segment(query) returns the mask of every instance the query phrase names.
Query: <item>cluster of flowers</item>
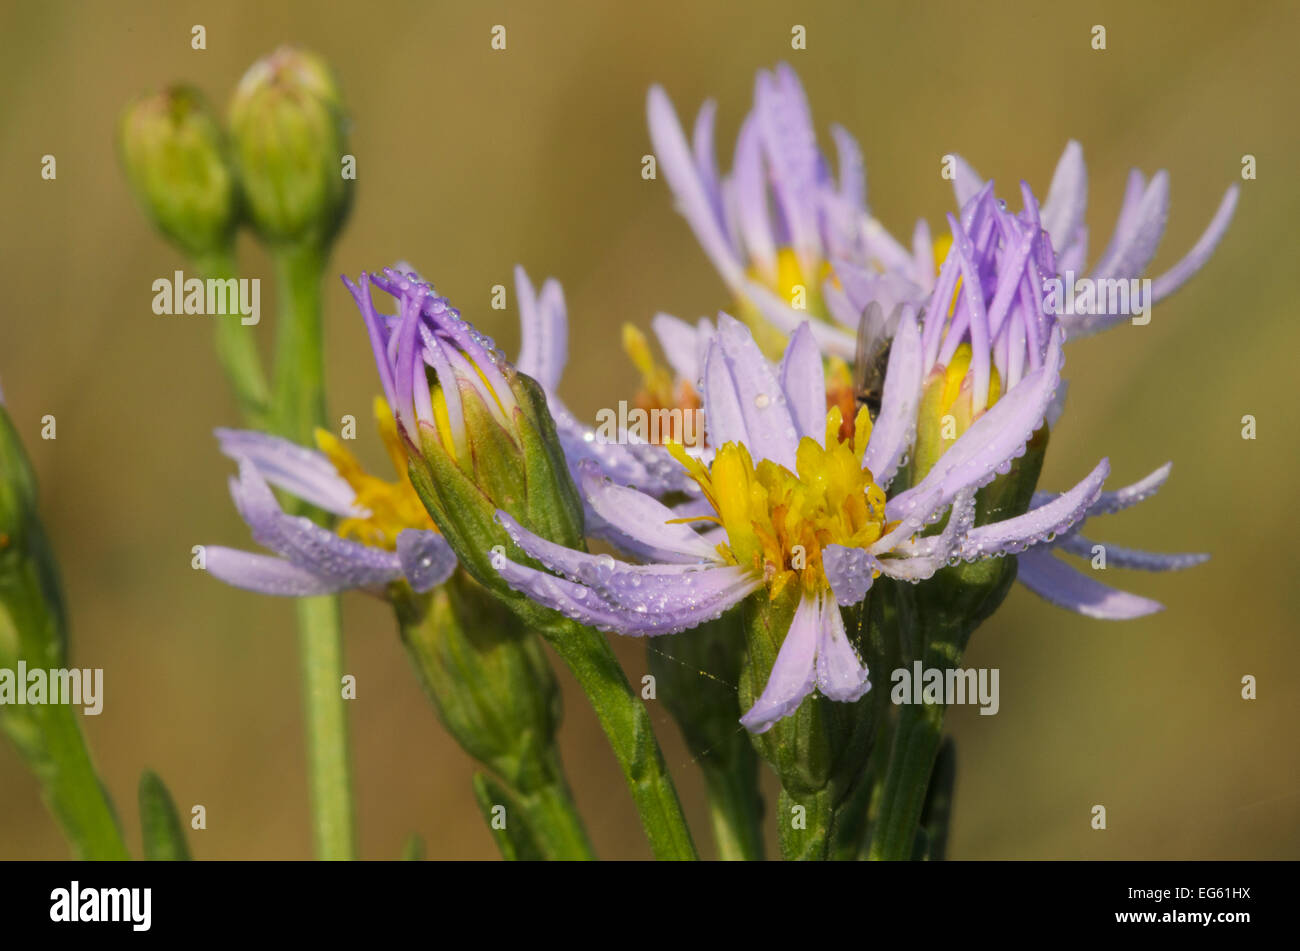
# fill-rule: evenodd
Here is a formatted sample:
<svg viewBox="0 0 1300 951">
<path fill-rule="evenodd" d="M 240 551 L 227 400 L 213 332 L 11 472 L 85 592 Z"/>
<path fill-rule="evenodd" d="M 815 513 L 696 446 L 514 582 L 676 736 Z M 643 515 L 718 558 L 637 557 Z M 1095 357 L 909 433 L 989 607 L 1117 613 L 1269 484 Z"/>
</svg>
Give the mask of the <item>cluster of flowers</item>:
<svg viewBox="0 0 1300 951">
<path fill-rule="evenodd" d="M 521 268 L 515 274 L 523 344 L 513 365 L 410 267 L 400 266 L 345 281 L 365 321 L 384 393 L 375 410 L 396 474 L 390 481 L 366 473 L 338 439 L 321 431 L 315 450 L 252 431 L 218 431 L 222 450 L 240 466 L 230 491 L 255 540 L 274 555 L 208 547 L 208 571 L 232 585 L 275 595 L 306 595 L 355 588 L 384 593 L 395 583 L 423 592 L 443 582 L 485 538 L 507 538 L 487 562 L 500 585 L 589 626 L 633 636 L 679 633 L 715 619 L 748 597 L 798 596 L 768 682 L 741 722 L 757 734 L 793 712 L 813 690 L 834 700 L 855 701 L 870 688 L 868 672 L 846 631 L 840 607 L 860 603 L 880 578 L 922 584 L 948 565 L 1014 556 L 1022 584 L 1061 607 L 1102 619 L 1135 618 L 1160 608 L 1151 600 L 1111 588 L 1057 556 L 1091 554 L 1085 523 L 1149 498 L 1170 475 L 1167 464 L 1133 485 L 1106 491 L 1107 459 L 1062 494 L 1034 493 L 1027 508 L 1005 517 L 977 506 L 977 496 L 1044 438 L 1063 410 L 1063 347 L 1068 339 L 1124 323 L 1123 313 L 1060 318 L 1044 305 L 1044 282 L 1085 269 L 1087 177 L 1079 144 L 1067 145 L 1043 203 L 1021 182 L 1016 212 L 967 163 L 956 162 L 956 209 L 940 239 L 918 221 L 909 247 L 890 236 L 868 209 L 861 151 L 846 130 L 833 128 L 838 177 L 819 148 L 805 95 L 793 71 L 784 67 L 758 76 L 753 109 L 740 127 L 731 174 L 720 175 L 714 156 L 714 103 L 702 107 L 689 141 L 663 89 L 650 90 L 649 133 L 678 207 L 735 298 L 735 312 L 691 323 L 660 314 L 652 326 L 669 368 L 653 367 L 644 340 L 625 335 L 649 382 L 644 400 L 704 409 L 708 437 L 701 447 L 601 439 L 557 395 L 568 349 L 564 293 L 553 279 L 536 289 Z M 1094 280 L 1140 278 L 1155 253 L 1169 209 L 1167 175 L 1133 171 L 1111 242 L 1089 273 Z M 599 538 L 627 557 L 596 554 L 501 498 L 540 493 L 544 477 L 576 486 L 585 536 Z M 1204 264 L 1227 228 L 1237 200 L 1234 187 L 1188 255 L 1151 283 L 1154 301 L 1172 293 Z M 466 528 L 452 504 L 441 510 L 426 501 L 458 478 L 478 486 L 496 522 Z M 1151 570 L 1183 569 L 1206 556 L 1159 554 L 1107 546 L 1109 564 Z M 876 401 L 847 383 L 847 359 L 878 353 L 884 379 Z M 273 485 L 339 518 L 333 529 L 281 509 Z"/>
</svg>

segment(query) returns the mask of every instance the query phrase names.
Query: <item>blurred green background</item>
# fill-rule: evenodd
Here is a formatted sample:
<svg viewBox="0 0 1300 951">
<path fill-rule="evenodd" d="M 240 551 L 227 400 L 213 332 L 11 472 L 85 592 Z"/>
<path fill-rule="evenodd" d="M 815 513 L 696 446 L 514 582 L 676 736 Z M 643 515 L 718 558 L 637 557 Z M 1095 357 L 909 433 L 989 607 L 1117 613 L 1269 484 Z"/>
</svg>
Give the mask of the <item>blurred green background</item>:
<svg viewBox="0 0 1300 951">
<path fill-rule="evenodd" d="M 359 194 L 332 268 L 352 274 L 406 257 L 511 353 L 517 344 L 516 313 L 489 310 L 489 291 L 518 263 L 564 282 L 574 329 L 563 395 L 584 413 L 631 395 L 632 370 L 617 346 L 622 321 L 646 325 L 656 309 L 691 318 L 727 305 L 725 292 L 660 182 L 641 181 L 646 89 L 661 81 L 686 117 L 709 95 L 720 99 L 719 149 L 725 165 L 758 68 L 789 60 L 805 81 L 825 148 L 829 122 L 845 124 L 865 149 L 871 208 L 900 237 L 923 215 L 937 228 L 953 200 L 938 157 L 958 150 L 1010 195 L 1023 176 L 1044 196 L 1057 155 L 1072 136 L 1086 149 L 1094 256 L 1109 237 L 1130 165 L 1172 173 L 1172 215 L 1152 274 L 1175 262 L 1199 235 L 1247 152 L 1259 160 L 1227 238 L 1206 270 L 1140 328 L 1126 327 L 1069 349 L 1070 406 L 1052 441 L 1044 487 L 1065 488 L 1107 454 L 1118 486 L 1172 458 L 1175 475 L 1158 498 L 1092 529 L 1102 541 L 1213 553 L 1211 564 L 1176 576 L 1115 572 L 1107 579 L 1165 602 L 1164 614 L 1112 625 L 1057 611 L 1021 588 L 975 637 L 967 664 L 1001 668 L 1001 713 L 984 718 L 971 706 L 950 714 L 960 760 L 952 858 L 1300 858 L 1295 508 L 1297 322 L 1293 308 L 1300 130 L 1295 121 L 1300 7 L 1293 3 L 716 4 L 685 0 L 639 4 L 158 2 L 4 4 L 0 12 L 0 156 L 3 300 L 0 381 L 40 475 L 45 515 L 65 572 L 76 665 L 106 668 L 104 715 L 82 721 L 132 840 L 139 841 L 134 789 L 142 767 L 159 769 L 182 807 L 205 804 L 209 828 L 190 837 L 197 858 L 303 858 L 311 854 L 292 605 L 226 588 L 189 567 L 194 543 L 250 544 L 225 492 L 231 465 L 219 455 L 210 430 L 237 422 L 204 319 L 153 316 L 151 283 L 185 264 L 148 226 L 128 192 L 113 152 L 114 121 L 128 98 L 181 78 L 197 83 L 221 108 L 247 65 L 285 41 L 315 49 L 335 63 L 353 112 Z M 345 598 L 348 669 L 359 681 L 352 717 L 362 856 L 395 858 L 410 831 L 424 835 L 431 858 L 495 856 L 470 792 L 471 762 L 442 731 L 416 683 L 382 603 L 357 594 Z M 595 843 L 605 857 L 648 856 L 632 806 L 596 722 L 565 674 L 568 701 L 562 747 Z M 375 467 L 385 464 L 368 412 L 377 384 L 361 323 L 340 284 L 326 291 L 331 412 L 362 420 L 358 449 Z M 0 746 L 0 858 L 59 858 L 68 853 L 29 776 L 8 744 Z M 700 781 L 664 709 L 651 707 L 699 842 L 711 854 Z M 259 338 L 270 339 L 274 313 L 268 260 L 244 238 L 244 275 L 266 278 Z M 623 639 L 616 645 L 634 682 L 646 670 L 642 644 Z M 39 439 L 41 415 L 57 416 L 57 441 Z M 1109 830 L 1090 830 L 1090 808 L 1107 806 Z M 1258 700 L 1239 698 L 1243 674 L 1259 678 Z M 490 29 L 507 26 L 507 51 L 489 49 Z M 807 27 L 808 50 L 790 50 L 793 24 Z M 206 26 L 207 51 L 190 49 L 191 25 Z M 1090 49 L 1092 25 L 1106 25 L 1108 50 Z M 43 154 L 57 156 L 57 181 L 39 177 Z M 1257 416 L 1258 440 L 1242 441 L 1240 418 Z"/>
</svg>

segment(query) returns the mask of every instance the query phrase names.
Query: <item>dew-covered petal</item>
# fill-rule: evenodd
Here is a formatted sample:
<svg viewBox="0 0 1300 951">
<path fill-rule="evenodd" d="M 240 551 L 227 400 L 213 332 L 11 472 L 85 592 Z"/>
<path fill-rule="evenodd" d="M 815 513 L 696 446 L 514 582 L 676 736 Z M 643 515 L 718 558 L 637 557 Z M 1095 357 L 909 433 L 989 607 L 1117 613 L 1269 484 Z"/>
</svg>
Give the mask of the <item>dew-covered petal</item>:
<svg viewBox="0 0 1300 951">
<path fill-rule="evenodd" d="M 657 313 L 651 321 L 651 327 L 669 364 L 678 378 L 690 382 L 693 386 L 699 381 L 700 376 L 698 328 L 685 321 L 665 313 Z"/>
<path fill-rule="evenodd" d="M 1112 588 L 1078 571 L 1053 555 L 1050 549 L 1028 551 L 1019 555 L 1017 579 L 1032 591 L 1051 603 L 1083 615 L 1103 620 L 1124 620 L 1137 618 L 1162 610 L 1163 606 L 1156 601 Z"/>
<path fill-rule="evenodd" d="M 355 491 L 341 476 L 323 453 L 305 448 L 287 440 L 256 431 L 218 428 L 215 432 L 222 453 L 234 460 L 248 459 L 268 482 L 328 512 L 345 517 L 358 517 L 367 514 L 364 509 L 354 505 Z"/>
<path fill-rule="evenodd" d="M 774 75 L 760 71 L 756 81 L 754 114 L 771 172 L 770 182 L 793 248 L 805 273 L 812 274 L 819 263 L 821 247 L 815 191 L 821 159 L 806 97 L 795 73 L 788 65 L 780 64 Z"/>
<path fill-rule="evenodd" d="M 281 558 L 218 546 L 205 546 L 205 564 L 207 572 L 227 584 L 246 590 L 269 595 L 299 597 L 333 593 L 340 590 L 343 586 L 297 566 Z"/>
<path fill-rule="evenodd" d="M 959 209 L 964 209 L 969 202 L 978 195 L 985 185 L 985 180 L 961 155 L 954 155 L 954 173 L 953 184 L 956 202 Z"/>
<path fill-rule="evenodd" d="M 1050 235 L 1054 248 L 1065 249 L 1075 240 L 1076 232 L 1083 223 L 1087 202 L 1088 182 L 1082 147 L 1076 140 L 1070 140 L 1058 161 L 1041 214 L 1041 227 Z"/>
<path fill-rule="evenodd" d="M 819 633 L 816 664 L 816 686 L 822 694 L 836 701 L 853 702 L 863 696 L 871 688 L 868 671 L 848 639 L 840 610 L 833 601 L 819 596 L 817 605 Z"/>
<path fill-rule="evenodd" d="M 730 287 L 739 287 L 743 278 L 743 268 L 715 211 L 717 206 L 701 178 L 671 102 L 661 86 L 651 86 L 648 96 L 647 108 L 651 140 L 659 161 L 659 167 L 674 193 L 678 210 L 687 220 L 705 252 Z"/>
<path fill-rule="evenodd" d="M 798 438 L 789 405 L 772 366 L 763 355 L 747 327 L 723 313 L 719 318 L 718 330 L 710 344 L 704 366 L 704 399 L 710 443 L 716 448 L 733 441 L 744 445 L 754 460 L 769 459 L 794 472 Z"/>
<path fill-rule="evenodd" d="M 847 607 L 861 602 L 866 596 L 874 580 L 874 570 L 867 552 L 863 549 L 831 544 L 823 548 L 822 555 L 823 570 L 838 604 Z"/>
<path fill-rule="evenodd" d="M 745 279 L 740 290 L 758 310 L 765 319 L 783 333 L 791 334 L 803 323 L 808 320 L 808 312 L 796 309 L 768 288 L 754 280 Z M 854 336 L 824 321 L 812 321 L 809 327 L 822 352 L 850 359 L 856 346 Z"/>
<path fill-rule="evenodd" d="M 737 583 L 735 568 L 709 568 L 694 572 L 694 579 L 715 593 L 710 598 L 672 597 L 670 592 L 658 590 L 655 610 L 638 610 L 610 603 L 591 587 L 503 559 L 499 559 L 494 563 L 502 577 L 514 589 L 540 603 L 573 619 L 603 631 L 612 631 L 631 636 L 653 636 L 680 632 L 714 619 L 741 600 L 761 582 L 753 580 L 750 587 Z"/>
<path fill-rule="evenodd" d="M 422 593 L 446 581 L 457 565 L 457 557 L 444 537 L 436 531 L 417 529 L 405 529 L 398 534 L 396 542 L 397 555 L 403 572 L 413 590 Z"/>
<path fill-rule="evenodd" d="M 813 690 L 817 675 L 816 655 L 821 633 L 817 597 L 805 594 L 798 605 L 762 694 L 740 720 L 750 733 L 764 733 L 777 721 L 793 713 L 801 703 Z"/>
<path fill-rule="evenodd" d="M 1060 335 L 1054 332 L 1049 344 L 1044 364 L 1026 376 L 970 426 L 936 462 L 921 483 L 889 500 L 887 511 L 891 519 L 900 517 L 916 496 L 940 487 L 943 506 L 964 487 L 981 487 L 1009 468 L 1013 459 L 1023 454 L 1029 439 L 1042 422 L 1058 383 L 1062 357 Z"/>
<path fill-rule="evenodd" d="M 605 473 L 619 483 L 633 486 L 655 496 L 672 492 L 698 493 L 698 487 L 681 466 L 661 445 L 644 442 L 606 440 L 592 427 L 577 420 L 560 400 L 550 396 L 547 402 L 555 424 L 556 433 L 568 463 L 573 470 L 584 460 L 591 460 Z"/>
<path fill-rule="evenodd" d="M 344 539 L 304 517 L 289 515 L 283 512 L 267 484 L 250 461 L 241 458 L 239 477 L 231 479 L 231 493 L 237 508 L 258 543 L 283 556 L 298 567 L 327 580 L 340 588 L 369 588 L 383 585 L 401 576 L 401 566 L 397 554 Z"/>
<path fill-rule="evenodd" d="M 1090 276 L 1094 280 L 1139 277 L 1154 255 L 1165 229 L 1169 205 L 1169 178 L 1167 172 L 1160 170 L 1152 177 L 1136 207 L 1122 216 L 1112 247 Z"/>
<path fill-rule="evenodd" d="M 558 387 L 567 358 L 567 316 L 562 289 L 556 280 L 546 280 L 539 296 L 536 292 L 524 269 L 520 266 L 515 267 L 515 283 L 521 323 L 521 343 L 516 368 L 536 380 L 547 393 L 552 392 Z"/>
<path fill-rule="evenodd" d="M 1114 513 L 1133 506 L 1155 495 L 1167 480 L 1172 470 L 1172 462 L 1167 462 L 1135 483 L 1117 490 L 1102 492 L 1088 510 L 1088 517 Z M 1036 507 L 1056 498 L 1056 493 L 1035 492 L 1031 504 Z"/>
<path fill-rule="evenodd" d="M 1095 502 L 1109 473 L 1108 459 L 1103 458 L 1089 474 L 1075 486 L 1046 504 L 1032 508 L 1022 515 L 974 528 L 968 533 L 960 548 L 960 556 L 969 559 L 1023 551 L 1033 546 L 1052 540 L 1085 518 L 1089 506 Z"/>
<path fill-rule="evenodd" d="M 1239 194 L 1239 187 L 1234 184 L 1228 188 L 1211 222 L 1193 247 L 1178 263 L 1152 281 L 1151 290 L 1152 303 L 1160 301 L 1173 293 L 1201 269 L 1213 253 L 1231 223 Z"/>
<path fill-rule="evenodd" d="M 812 335 L 809 323 L 804 322 L 791 338 L 780 366 L 780 383 L 789 401 L 790 409 L 800 437 L 810 436 L 824 447 L 826 423 L 826 389 L 823 360 Z"/>
<path fill-rule="evenodd" d="M 1107 567 L 1159 572 L 1183 570 L 1209 561 L 1210 555 L 1205 553 L 1159 553 L 1110 544 L 1100 544 L 1077 534 L 1073 534 L 1060 541 L 1057 547 L 1066 552 L 1090 559 L 1094 557 L 1096 548 L 1103 548 Z"/>
<path fill-rule="evenodd" d="M 587 507 L 618 532 L 640 543 L 643 547 L 659 554 L 658 560 L 677 563 L 687 563 L 718 560 L 719 556 L 714 546 L 705 541 L 690 525 L 672 521 L 682 516 L 654 498 L 634 489 L 617 485 L 606 478 L 593 463 L 585 463 L 579 468 L 581 488 Z"/>
<path fill-rule="evenodd" d="M 920 332 L 913 312 L 907 307 L 898 326 L 891 349 L 879 411 L 866 447 L 863 463 L 873 474 L 878 485 L 888 487 L 915 438 L 918 406 L 921 394 L 923 357 Z"/>
</svg>

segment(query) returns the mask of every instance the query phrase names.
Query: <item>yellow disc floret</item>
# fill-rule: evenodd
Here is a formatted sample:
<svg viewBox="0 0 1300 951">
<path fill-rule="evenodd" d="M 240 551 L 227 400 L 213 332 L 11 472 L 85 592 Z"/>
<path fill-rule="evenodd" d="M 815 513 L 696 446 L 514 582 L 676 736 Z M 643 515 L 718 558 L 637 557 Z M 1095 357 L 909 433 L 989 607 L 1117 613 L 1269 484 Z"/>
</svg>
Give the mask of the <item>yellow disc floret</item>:
<svg viewBox="0 0 1300 951">
<path fill-rule="evenodd" d="M 369 515 L 341 520 L 336 527 L 339 536 L 394 551 L 397 537 L 406 528 L 430 530 L 435 526 L 408 479 L 406 451 L 387 403 L 377 396 L 374 409 L 382 440 L 398 476 L 397 480 L 391 482 L 367 473 L 355 456 L 336 436 L 320 428 L 315 433 L 318 446 L 334 466 L 338 473 L 356 492 L 355 505 L 366 510 Z"/>
<path fill-rule="evenodd" d="M 872 422 L 865 408 L 857 414 L 852 438 L 840 440 L 841 414 L 836 406 L 828 413 L 826 449 L 807 436 L 797 446 L 795 472 L 767 459 L 755 464 L 744 445 L 729 442 L 718 449 L 710 467 L 687 455 L 681 445 L 668 446 L 699 486 L 717 514 L 702 518 L 723 525 L 728 541 L 718 546 L 720 555 L 730 563 L 750 568 L 765 577 L 773 599 L 795 581 L 811 594 L 828 587 L 822 566 L 822 550 L 832 543 L 854 548 L 869 545 L 890 529 L 885 520 L 885 494 L 860 462 Z"/>
</svg>

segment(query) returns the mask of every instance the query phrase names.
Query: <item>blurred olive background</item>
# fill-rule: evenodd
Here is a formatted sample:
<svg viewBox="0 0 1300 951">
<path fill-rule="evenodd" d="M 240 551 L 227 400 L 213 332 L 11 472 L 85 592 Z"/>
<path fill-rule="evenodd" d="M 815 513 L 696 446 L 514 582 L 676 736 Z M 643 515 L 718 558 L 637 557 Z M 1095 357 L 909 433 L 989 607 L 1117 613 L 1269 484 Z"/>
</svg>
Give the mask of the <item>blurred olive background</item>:
<svg viewBox="0 0 1300 951">
<path fill-rule="evenodd" d="M 1300 856 L 1295 508 L 1297 322 L 1295 312 L 1297 9 L 1295 4 L 746 3 L 541 4 L 157 2 L 5 4 L 0 15 L 0 149 L 3 303 L 0 380 L 40 475 L 45 516 L 64 567 L 76 665 L 106 668 L 104 714 L 82 721 L 132 841 L 138 841 L 135 783 L 146 765 L 165 776 L 184 812 L 203 803 L 209 828 L 190 837 L 197 858 L 303 858 L 311 854 L 292 606 L 227 588 L 189 566 L 195 543 L 251 544 L 225 493 L 231 465 L 218 454 L 211 429 L 238 421 L 203 318 L 153 316 L 151 283 L 186 263 L 150 229 L 128 192 L 113 152 L 114 122 L 127 99 L 180 78 L 198 84 L 222 108 L 246 66 L 284 41 L 311 47 L 335 63 L 353 114 L 358 197 L 332 266 L 352 274 L 406 257 L 512 354 L 517 314 L 488 308 L 491 285 L 510 282 L 514 263 L 564 282 L 573 327 L 564 396 L 584 413 L 631 395 L 633 373 L 617 344 L 624 320 L 645 327 L 657 309 L 692 318 L 728 305 L 725 291 L 659 182 L 641 180 L 646 88 L 661 81 L 688 120 L 708 95 L 720 99 L 719 151 L 725 166 L 758 69 L 788 59 L 805 80 L 824 147 L 830 122 L 843 123 L 863 144 L 872 210 L 901 237 L 921 214 L 938 228 L 952 201 L 939 156 L 958 150 L 1011 196 L 1023 176 L 1044 196 L 1058 154 L 1071 136 L 1083 142 L 1090 176 L 1089 222 L 1095 258 L 1110 235 L 1129 166 L 1172 173 L 1172 214 L 1153 274 L 1175 262 L 1197 237 L 1249 152 L 1259 160 L 1228 236 L 1207 269 L 1141 328 L 1127 327 L 1070 347 L 1068 412 L 1054 436 L 1043 485 L 1063 489 L 1106 454 L 1120 486 L 1173 459 L 1174 478 L 1153 502 L 1089 526 L 1101 541 L 1213 553 L 1211 564 L 1176 576 L 1113 571 L 1106 579 L 1164 601 L 1165 613 L 1110 625 L 1055 610 L 1021 588 L 974 638 L 968 665 L 1001 668 L 1001 713 L 952 712 L 960 763 L 952 858 L 1293 858 Z M 395 858 L 409 832 L 424 835 L 431 858 L 476 858 L 496 855 L 470 794 L 471 762 L 442 731 L 411 673 L 384 604 L 356 594 L 344 599 L 348 666 L 359 682 L 351 708 L 362 857 Z M 648 856 L 630 800 L 596 723 L 568 678 L 563 750 L 595 843 L 605 857 Z M 386 465 L 368 412 L 377 384 L 361 323 L 339 283 L 326 291 L 331 412 L 361 420 L 357 450 L 377 468 Z M 58 858 L 68 853 L 29 776 L 8 744 L 0 746 L 0 858 Z M 650 704 L 702 849 L 712 853 L 700 781 L 665 711 Z M 275 303 L 267 260 L 247 237 L 240 242 L 244 275 L 265 278 L 259 339 L 271 336 Z M 642 644 L 617 643 L 633 682 L 646 670 Z M 1092 805 L 1107 806 L 1109 829 L 1090 830 Z M 39 439 L 42 415 L 57 417 L 57 441 Z M 1240 699 L 1244 674 L 1259 678 L 1258 700 Z M 790 50 L 793 24 L 807 27 L 808 50 Z M 492 25 L 507 26 L 507 50 L 490 50 Z M 1258 417 L 1258 440 L 1242 441 L 1242 415 Z M 1090 49 L 1092 25 L 1106 26 L 1108 50 Z M 39 177 L 45 153 L 57 156 L 57 181 Z M 192 25 L 206 26 L 207 50 L 190 49 Z"/>
</svg>

